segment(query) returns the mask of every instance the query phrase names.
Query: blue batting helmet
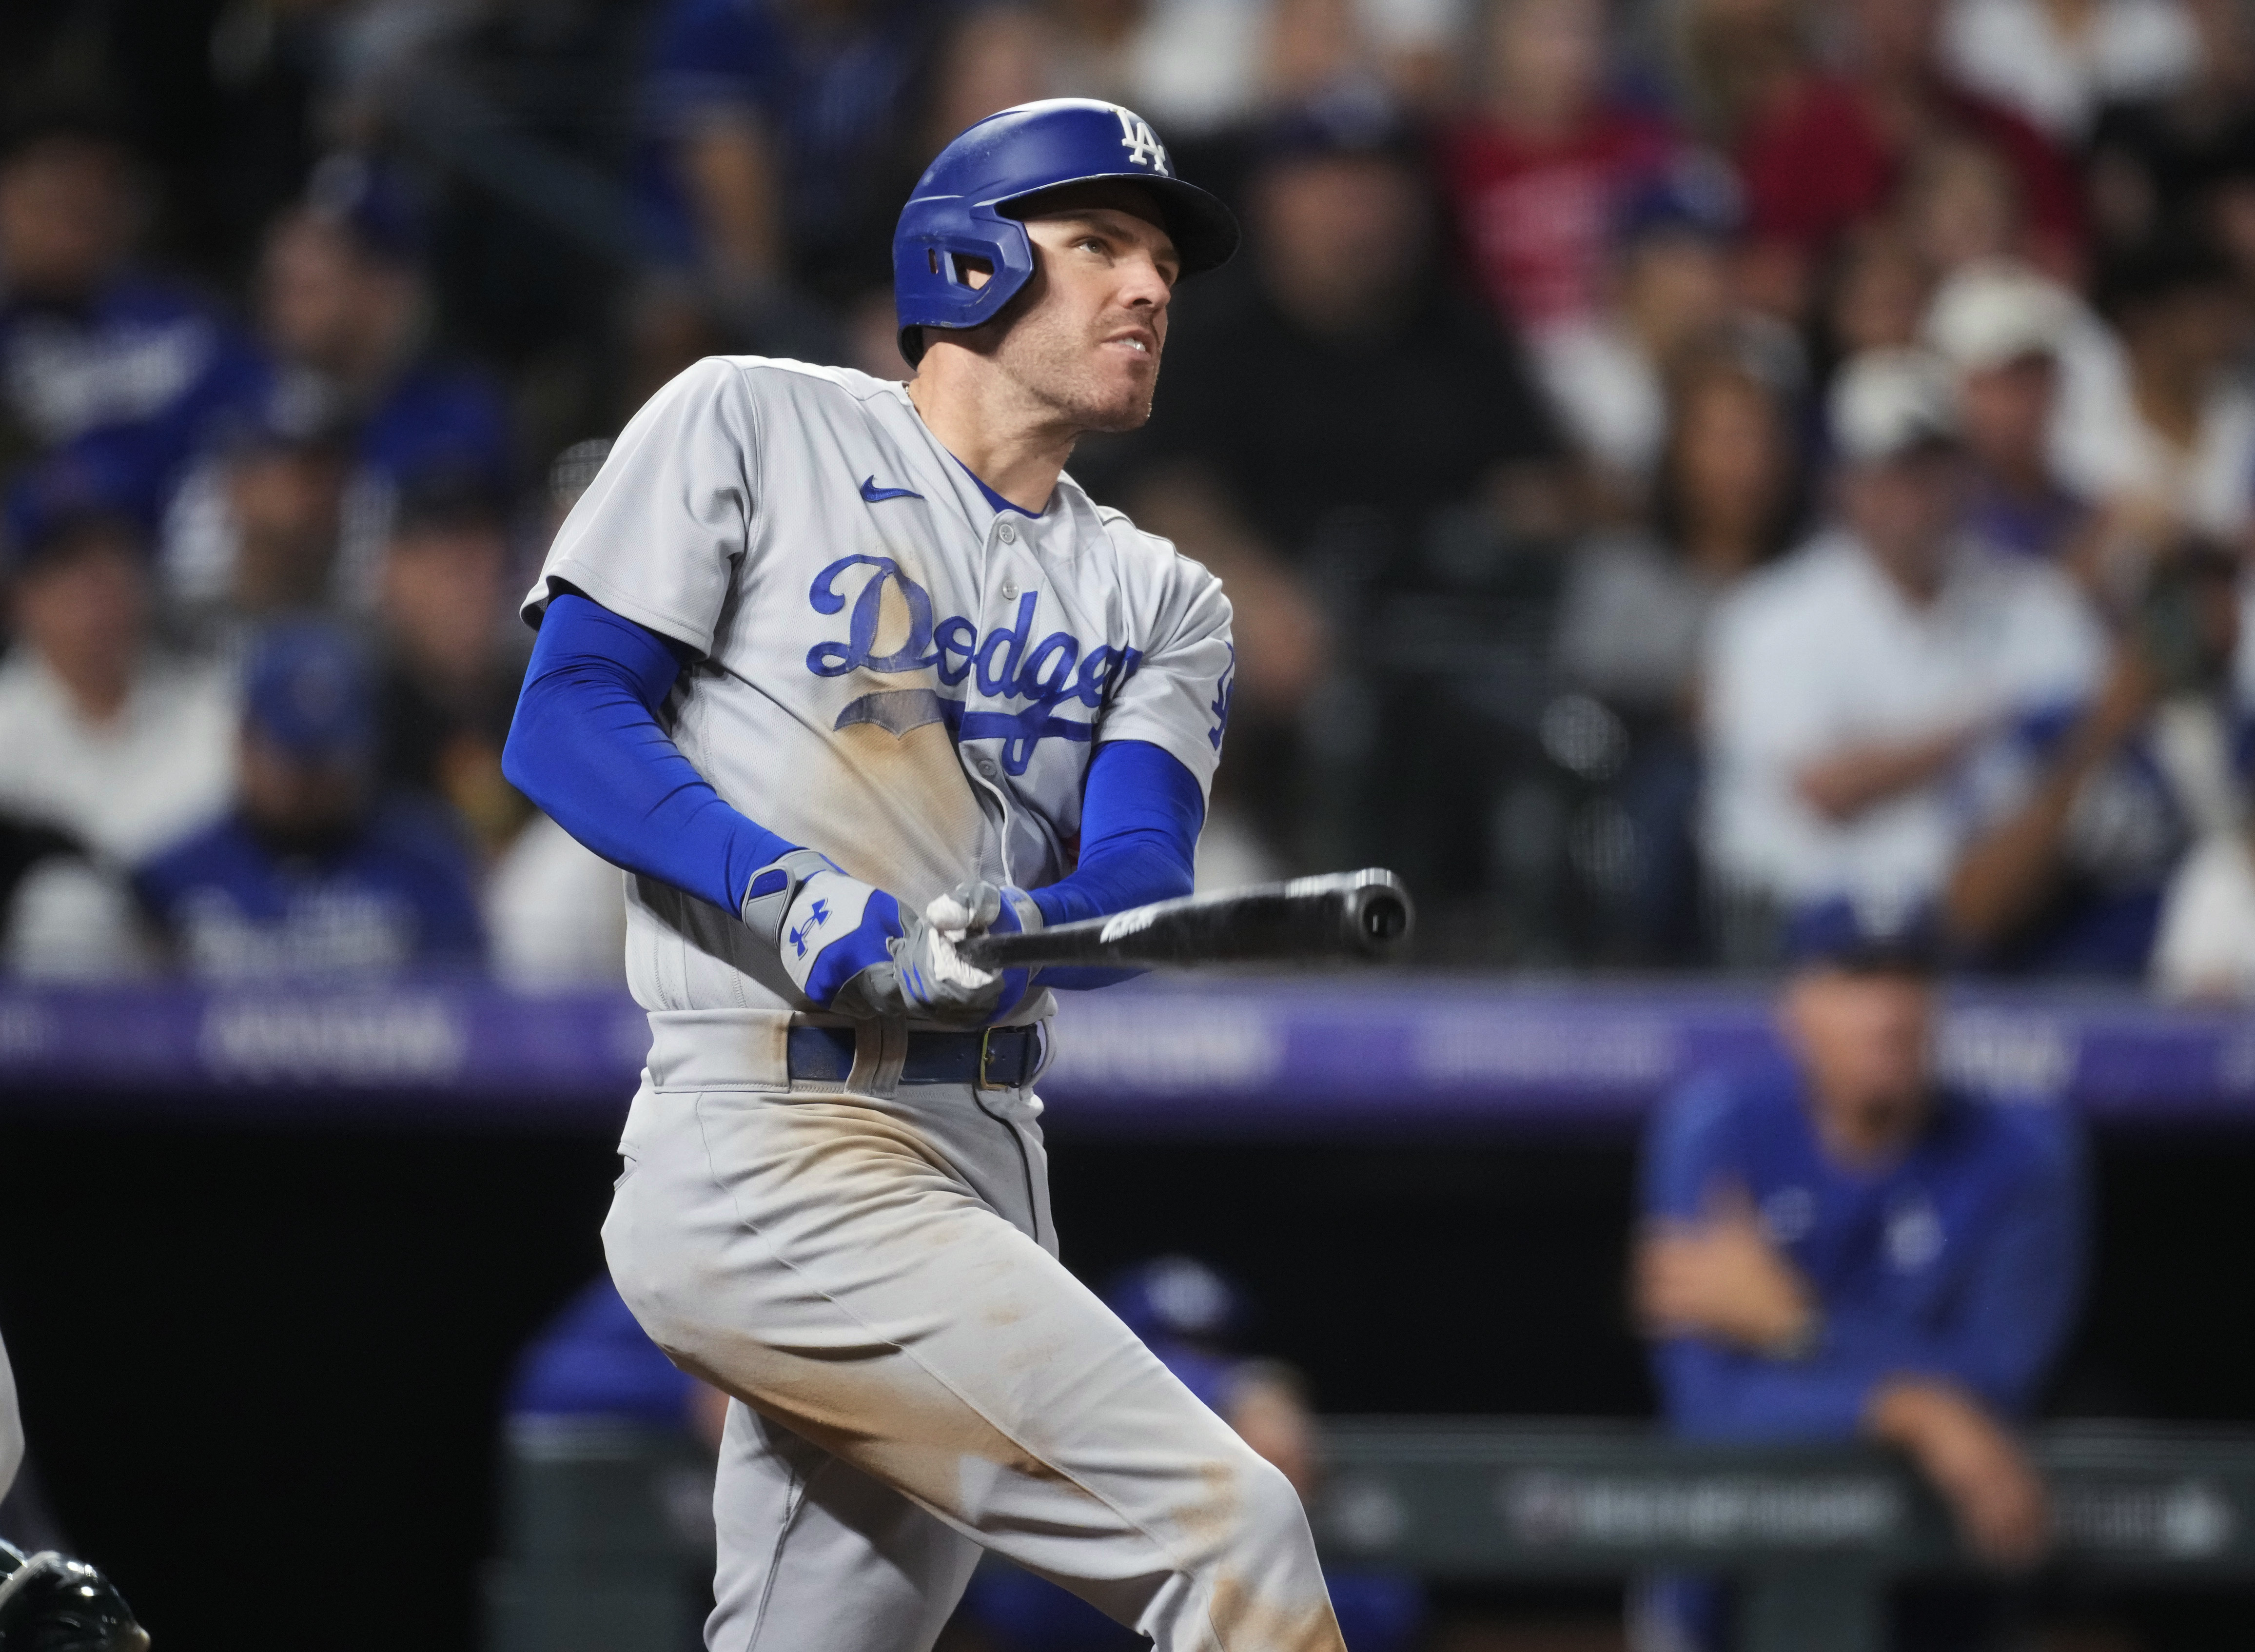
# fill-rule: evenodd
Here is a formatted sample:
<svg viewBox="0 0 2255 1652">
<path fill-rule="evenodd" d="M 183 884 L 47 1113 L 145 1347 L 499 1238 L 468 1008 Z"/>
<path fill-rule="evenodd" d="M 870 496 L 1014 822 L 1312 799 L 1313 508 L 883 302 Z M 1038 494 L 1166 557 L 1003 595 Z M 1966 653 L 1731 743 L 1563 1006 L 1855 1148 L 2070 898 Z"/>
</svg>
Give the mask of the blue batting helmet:
<svg viewBox="0 0 2255 1652">
<path fill-rule="evenodd" d="M 1240 235 L 1235 218 L 1217 197 L 1175 177 L 1167 150 L 1143 118 L 1116 104 L 1085 99 L 1053 99 L 1017 106 L 979 121 L 952 141 L 922 176 L 901 215 L 894 240 L 896 298 L 902 352 L 913 363 L 923 354 L 918 327 L 969 328 L 992 319 L 1029 279 L 1034 265 L 1032 245 L 1020 219 L 1034 209 L 1034 197 L 1067 185 L 1113 179 L 1142 184 L 1154 193 L 1187 275 L 1219 266 L 1235 251 Z M 991 278 L 977 288 L 966 280 L 965 258 L 991 265 Z"/>
</svg>

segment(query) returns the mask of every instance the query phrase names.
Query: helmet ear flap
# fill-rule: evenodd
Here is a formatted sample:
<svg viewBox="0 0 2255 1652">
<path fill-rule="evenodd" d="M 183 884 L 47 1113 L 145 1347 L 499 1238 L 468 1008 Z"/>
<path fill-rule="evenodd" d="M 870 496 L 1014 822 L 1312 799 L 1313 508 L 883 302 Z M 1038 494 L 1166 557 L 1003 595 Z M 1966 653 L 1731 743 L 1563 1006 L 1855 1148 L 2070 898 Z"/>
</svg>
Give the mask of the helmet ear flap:
<svg viewBox="0 0 2255 1652">
<path fill-rule="evenodd" d="M 1033 272 L 1033 247 L 1024 226 L 987 207 L 966 207 L 959 199 L 914 202 L 903 220 L 895 249 L 896 299 L 903 355 L 914 364 L 922 354 L 917 327 L 970 328 L 991 320 L 1022 288 Z"/>
</svg>

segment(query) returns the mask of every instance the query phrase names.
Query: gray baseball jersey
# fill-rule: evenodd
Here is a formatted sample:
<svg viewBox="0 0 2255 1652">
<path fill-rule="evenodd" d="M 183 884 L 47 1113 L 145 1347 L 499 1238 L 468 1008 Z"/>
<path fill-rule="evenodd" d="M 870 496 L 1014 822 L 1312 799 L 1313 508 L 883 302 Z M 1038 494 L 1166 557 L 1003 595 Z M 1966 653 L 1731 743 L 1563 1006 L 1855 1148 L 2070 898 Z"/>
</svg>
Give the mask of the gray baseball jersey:
<svg viewBox="0 0 2255 1652">
<path fill-rule="evenodd" d="M 685 371 L 637 413 L 560 531 L 524 609 L 533 618 L 560 584 L 699 652 L 665 708 L 671 732 L 685 756 L 733 806 L 784 839 L 816 849 L 916 909 L 969 877 L 1036 888 L 1069 873 L 1077 858 L 1083 781 L 1098 743 L 1132 738 L 1163 748 L 1208 787 L 1219 756 L 1233 671 L 1229 607 L 1213 575 L 1062 478 L 1042 517 L 994 509 L 972 475 L 929 432 L 901 384 L 849 370 L 754 357 L 713 357 Z M 650 1010 L 808 1008 L 774 955 L 730 914 L 651 878 L 629 877 L 628 968 L 636 1001 Z M 1021 1023 L 1047 1013 L 1047 995 L 1036 993 L 1009 1018 Z"/>
</svg>

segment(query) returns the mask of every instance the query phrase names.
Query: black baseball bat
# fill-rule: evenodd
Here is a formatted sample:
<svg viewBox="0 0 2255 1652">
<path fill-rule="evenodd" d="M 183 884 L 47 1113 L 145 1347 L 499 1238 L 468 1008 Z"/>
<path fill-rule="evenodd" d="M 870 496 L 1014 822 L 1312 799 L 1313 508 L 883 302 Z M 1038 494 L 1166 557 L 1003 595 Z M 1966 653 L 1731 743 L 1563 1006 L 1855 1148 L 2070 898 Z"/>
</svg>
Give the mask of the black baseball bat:
<svg viewBox="0 0 2255 1652">
<path fill-rule="evenodd" d="M 1369 868 L 1158 902 L 1106 917 L 1026 932 L 973 936 L 957 946 L 966 961 L 987 969 L 1054 965 L 1135 966 L 1213 964 L 1336 958 L 1376 960 L 1396 951 L 1410 931 L 1415 911 L 1405 884 L 1389 870 Z"/>
</svg>

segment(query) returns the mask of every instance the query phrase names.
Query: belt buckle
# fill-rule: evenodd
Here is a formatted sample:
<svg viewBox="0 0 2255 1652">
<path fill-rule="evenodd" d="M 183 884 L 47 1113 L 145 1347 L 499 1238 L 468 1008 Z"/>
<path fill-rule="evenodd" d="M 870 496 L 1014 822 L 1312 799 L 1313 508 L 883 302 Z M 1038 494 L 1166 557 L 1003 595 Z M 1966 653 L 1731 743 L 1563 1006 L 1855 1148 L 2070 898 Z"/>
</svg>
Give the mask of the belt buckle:
<svg viewBox="0 0 2255 1652">
<path fill-rule="evenodd" d="M 996 1032 L 1008 1030 L 990 1026 L 980 1031 L 974 1087 L 980 1091 L 1015 1089 L 1014 1085 L 994 1081 L 989 1075 L 991 1059 L 995 1052 L 991 1041 Z"/>
</svg>

